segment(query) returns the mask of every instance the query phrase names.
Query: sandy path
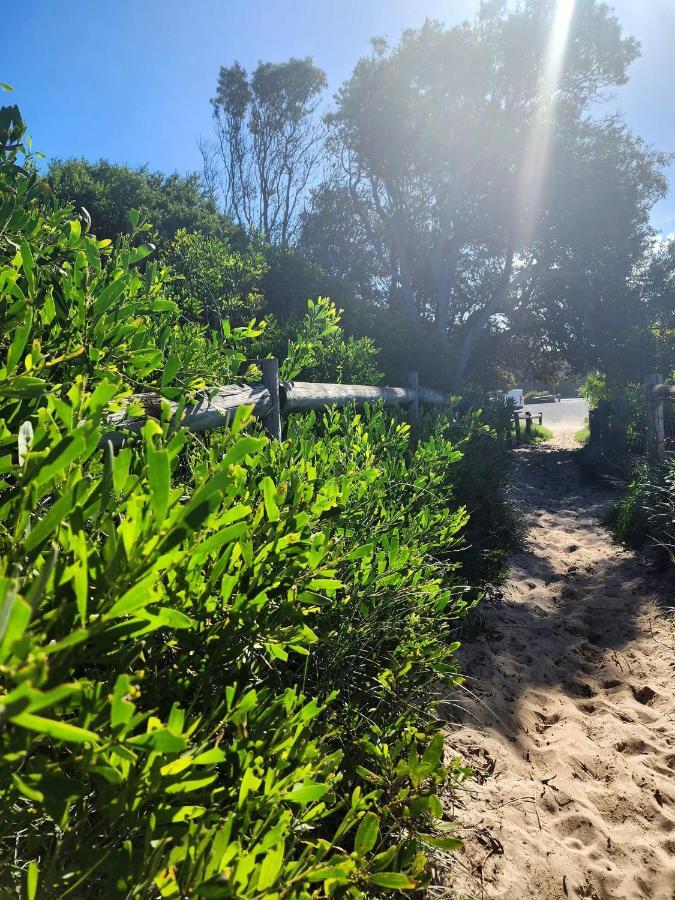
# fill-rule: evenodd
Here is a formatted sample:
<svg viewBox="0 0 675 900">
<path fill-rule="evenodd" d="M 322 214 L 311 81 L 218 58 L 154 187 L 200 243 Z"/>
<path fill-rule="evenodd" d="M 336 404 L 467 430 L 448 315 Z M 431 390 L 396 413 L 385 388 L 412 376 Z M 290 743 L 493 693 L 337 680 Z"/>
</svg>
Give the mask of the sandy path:
<svg viewBox="0 0 675 900">
<path fill-rule="evenodd" d="M 529 529 L 527 548 L 512 559 L 511 575 L 501 598 L 487 602 L 483 612 L 495 627 L 462 649 L 464 670 L 472 675 L 467 686 L 474 696 L 460 697 L 463 713 L 450 706 L 447 717 L 461 722 L 449 730 L 449 747 L 477 771 L 477 778 L 448 799 L 448 812 L 464 825 L 465 848 L 436 896 L 494 898 L 595 898 L 599 900 L 675 900 L 675 648 L 670 620 L 656 605 L 674 605 L 672 581 L 648 572 L 633 553 L 616 546 L 597 518 L 609 499 L 599 488 L 583 484 L 568 448 L 572 443 L 570 434 L 556 434 L 555 445 L 519 451 L 514 476 Z"/>
</svg>

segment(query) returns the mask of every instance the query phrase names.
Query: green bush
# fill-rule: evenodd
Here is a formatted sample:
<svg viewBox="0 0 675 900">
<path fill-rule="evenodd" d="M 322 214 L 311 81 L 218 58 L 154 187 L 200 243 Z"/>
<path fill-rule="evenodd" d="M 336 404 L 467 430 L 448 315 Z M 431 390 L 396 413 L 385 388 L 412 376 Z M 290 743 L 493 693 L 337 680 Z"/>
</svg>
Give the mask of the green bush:
<svg viewBox="0 0 675 900">
<path fill-rule="evenodd" d="M 452 626 L 472 601 L 457 563 L 467 516 L 452 486 L 457 472 L 472 468 L 455 444 L 485 445 L 482 496 L 498 446 L 496 434 L 474 411 L 411 443 L 408 427 L 380 411 L 330 413 L 290 421 L 288 441 L 270 445 L 245 410 L 207 439 L 175 428 L 168 400 L 153 408 L 138 438 L 116 447 L 110 437 L 110 417 L 142 413 L 131 393 L 154 388 L 173 400 L 188 397 L 218 373 L 232 378 L 241 368 L 256 330 L 225 328 L 219 341 L 179 319 L 169 271 L 151 262 L 132 213 L 130 242 L 97 241 L 69 211 L 51 207 L 21 146 L 23 127 L 16 107 L 0 113 L 0 317 L 5 365 L 0 371 L 0 717 L 0 859 L 0 893 L 33 897 L 294 897 L 362 895 L 426 885 L 426 848 L 455 849 L 459 841 L 440 833 L 439 784 L 464 774 L 455 759 L 446 763 L 427 694 L 432 682 L 457 683 Z"/>
<path fill-rule="evenodd" d="M 490 400 L 484 395 L 477 393 L 454 401 L 447 415 L 425 414 L 420 424 L 419 435 L 422 442 L 435 441 L 440 437 L 462 451 L 462 457 L 453 463 L 452 472 L 447 472 L 455 501 L 468 511 L 469 519 L 463 532 L 462 571 L 466 580 L 474 589 L 488 582 L 499 581 L 506 573 L 506 554 L 518 545 L 523 535 L 523 524 L 517 517 L 510 493 L 511 485 L 509 440 L 511 425 L 511 410 L 500 400 Z"/>
<path fill-rule="evenodd" d="M 640 545 L 646 540 L 659 547 L 675 562 L 675 457 L 670 453 L 664 462 L 650 463 L 643 459 L 635 463 L 624 493 L 611 509 L 607 519 L 620 540 Z"/>
</svg>

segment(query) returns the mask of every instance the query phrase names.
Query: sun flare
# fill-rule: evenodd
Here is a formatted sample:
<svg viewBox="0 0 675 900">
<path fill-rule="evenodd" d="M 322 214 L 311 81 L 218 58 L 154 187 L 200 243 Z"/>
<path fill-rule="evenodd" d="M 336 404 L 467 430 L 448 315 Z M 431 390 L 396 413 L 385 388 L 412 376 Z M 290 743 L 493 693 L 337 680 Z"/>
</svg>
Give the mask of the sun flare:
<svg viewBox="0 0 675 900">
<path fill-rule="evenodd" d="M 553 122 L 554 100 L 561 81 L 575 8 L 576 0 L 557 0 L 545 56 L 539 102 L 523 158 L 520 176 L 519 202 L 518 213 L 521 217 L 520 227 L 523 244 L 527 243 L 535 228 L 544 179 L 549 161 Z"/>
</svg>

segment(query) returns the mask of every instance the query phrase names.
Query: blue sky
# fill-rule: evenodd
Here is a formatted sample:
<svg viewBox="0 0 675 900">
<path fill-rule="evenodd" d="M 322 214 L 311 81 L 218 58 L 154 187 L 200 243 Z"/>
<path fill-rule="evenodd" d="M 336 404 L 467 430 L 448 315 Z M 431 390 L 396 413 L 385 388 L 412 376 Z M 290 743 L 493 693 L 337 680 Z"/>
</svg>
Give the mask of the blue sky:
<svg viewBox="0 0 675 900">
<path fill-rule="evenodd" d="M 479 0 L 208 0 L 48 0 L 28 0 L 3 11 L 2 20 L 7 36 L 0 61 L 0 80 L 13 85 L 18 102 L 29 125 L 34 147 L 52 157 L 80 156 L 149 165 L 154 169 L 184 172 L 200 168 L 197 140 L 211 131 L 209 98 L 213 95 L 219 66 L 237 59 L 249 69 L 258 61 L 310 55 L 326 70 L 332 91 L 349 75 L 356 59 L 367 51 L 370 36 L 383 35 L 395 41 L 403 28 L 420 25 L 427 16 L 451 24 L 473 16 Z M 610 0 L 627 32 L 641 40 L 643 57 L 633 65 L 631 83 L 618 91 L 608 107 L 621 112 L 633 129 L 660 150 L 675 151 L 675 53 L 675 0 Z M 653 224 L 665 233 L 675 231 L 675 195 L 656 206 Z"/>
</svg>

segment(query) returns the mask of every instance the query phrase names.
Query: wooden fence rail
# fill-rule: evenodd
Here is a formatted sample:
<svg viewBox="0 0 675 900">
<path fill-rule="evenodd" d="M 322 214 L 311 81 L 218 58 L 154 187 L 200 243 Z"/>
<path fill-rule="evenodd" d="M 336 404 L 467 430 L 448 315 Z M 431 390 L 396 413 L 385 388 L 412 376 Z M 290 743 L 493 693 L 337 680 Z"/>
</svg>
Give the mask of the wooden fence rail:
<svg viewBox="0 0 675 900">
<path fill-rule="evenodd" d="M 408 387 L 381 387 L 293 381 L 289 382 L 280 381 L 277 359 L 260 360 L 263 377 L 263 383 L 247 385 L 227 385 L 219 387 L 197 402 L 185 407 L 180 425 L 193 432 L 202 432 L 229 425 L 237 408 L 244 406 L 252 407 L 254 414 L 261 419 L 268 434 L 275 439 L 281 439 L 282 415 L 295 412 L 321 409 L 327 406 L 343 406 L 353 403 L 360 405 L 381 401 L 387 406 L 398 405 L 407 407 L 409 418 L 414 421 L 417 417 L 420 403 L 439 406 L 448 404 L 448 397 L 441 392 L 418 386 L 417 372 L 407 376 Z M 124 440 L 124 432 L 139 432 L 146 418 L 125 419 L 123 412 L 111 417 L 112 432 L 103 439 L 118 447 Z M 148 415 L 159 416 L 161 398 L 155 394 L 143 394 L 135 397 L 144 407 Z M 171 406 L 175 414 L 180 406 L 172 401 Z"/>
</svg>

